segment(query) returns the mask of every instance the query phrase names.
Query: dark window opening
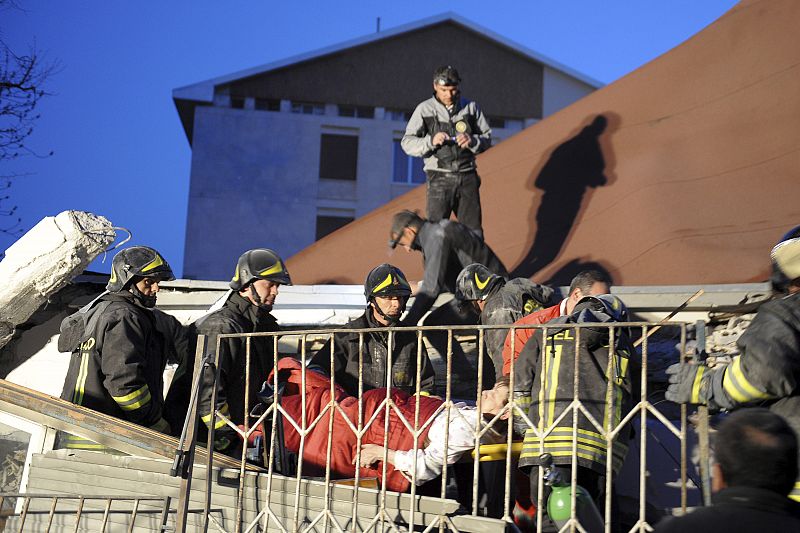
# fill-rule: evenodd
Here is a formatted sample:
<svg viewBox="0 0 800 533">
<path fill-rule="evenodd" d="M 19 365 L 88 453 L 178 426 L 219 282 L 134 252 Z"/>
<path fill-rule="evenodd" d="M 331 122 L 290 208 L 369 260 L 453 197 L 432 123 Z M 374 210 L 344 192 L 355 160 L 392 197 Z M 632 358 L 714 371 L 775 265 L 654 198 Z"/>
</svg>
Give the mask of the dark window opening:
<svg viewBox="0 0 800 533">
<path fill-rule="evenodd" d="M 495 128 L 505 128 L 505 119 L 501 118 L 490 118 L 488 119 L 490 127 Z"/>
<path fill-rule="evenodd" d="M 354 220 L 354 217 L 328 216 L 318 215 L 316 221 L 316 241 L 346 225 Z"/>
<path fill-rule="evenodd" d="M 422 158 L 409 156 L 403 151 L 399 140 L 395 140 L 393 144 L 393 176 L 392 181 L 396 183 L 416 184 L 425 183 L 426 177 L 423 168 L 424 163 Z"/>
<path fill-rule="evenodd" d="M 338 105 L 338 112 L 339 116 L 347 117 L 362 118 L 374 118 L 374 107 L 366 106 L 360 106 Z"/>
<path fill-rule="evenodd" d="M 306 102 L 297 102 L 293 101 L 291 107 L 291 112 L 300 114 L 323 115 L 325 114 L 325 109 L 323 104 L 312 103 Z"/>
<path fill-rule="evenodd" d="M 245 105 L 245 99 L 244 97 L 232 96 L 231 99 L 231 107 L 237 109 L 244 109 Z"/>
<path fill-rule="evenodd" d="M 358 137 L 349 135 L 321 134 L 320 163 L 320 179 L 355 180 L 357 175 L 358 141 Z"/>
<path fill-rule="evenodd" d="M 255 98 L 255 110 L 272 111 L 280 111 L 280 99 L 259 98 Z"/>
<path fill-rule="evenodd" d="M 413 112 L 407 111 L 395 109 L 387 109 L 385 112 L 385 117 L 390 120 L 403 121 L 408 122 Z"/>
</svg>

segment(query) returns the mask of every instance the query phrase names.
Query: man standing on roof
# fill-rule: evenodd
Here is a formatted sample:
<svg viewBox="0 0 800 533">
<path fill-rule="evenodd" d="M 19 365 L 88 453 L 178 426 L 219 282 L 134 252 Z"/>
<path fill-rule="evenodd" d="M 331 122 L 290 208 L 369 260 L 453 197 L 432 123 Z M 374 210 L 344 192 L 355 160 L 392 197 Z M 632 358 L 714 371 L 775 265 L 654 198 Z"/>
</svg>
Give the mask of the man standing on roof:
<svg viewBox="0 0 800 533">
<path fill-rule="evenodd" d="M 800 434 L 800 225 L 785 234 L 771 251 L 772 267 L 771 283 L 776 297 L 761 306 L 751 324 L 737 342 L 740 352 L 730 364 L 710 368 L 702 364 L 678 363 L 667 368 L 670 384 L 665 396 L 669 400 L 677 403 L 706 404 L 712 410 L 733 410 L 750 405 L 762 405 L 786 419 L 796 433 Z M 798 480 L 789 496 L 800 502 L 800 480 Z"/>
<path fill-rule="evenodd" d="M 485 266 L 475 263 L 464 268 L 457 278 L 456 299 L 475 305 L 481 325 L 508 325 L 528 314 L 541 309 L 549 303 L 554 293 L 552 288 L 540 285 L 525 278 L 516 278 L 508 281 L 488 270 Z M 502 375 L 501 371 L 503 366 L 502 349 L 508 329 L 486 329 L 484 333 L 484 342 L 486 351 L 492 359 L 497 377 Z"/>
<path fill-rule="evenodd" d="M 387 370 L 391 345 L 391 368 L 388 385 L 410 394 L 416 394 L 417 358 L 419 348 L 420 354 L 420 369 L 419 392 L 425 396 L 433 393 L 435 375 L 424 344 L 419 344 L 415 333 L 408 331 L 399 331 L 391 334 L 384 332 L 335 334 L 315 355 L 311 362 L 330 374 L 332 358 L 335 381 L 351 396 L 360 397 L 360 393 L 373 389 L 387 387 Z M 347 323 L 344 329 L 365 329 L 397 326 L 406 307 L 406 303 L 411 294 L 411 288 L 403 272 L 393 265 L 381 264 L 373 269 L 367 276 L 364 287 L 367 304 L 366 312 L 359 317 Z M 362 387 L 359 389 L 359 360 L 362 368 Z"/>
<path fill-rule="evenodd" d="M 429 311 L 441 293 L 455 293 L 458 274 L 465 267 L 473 263 L 484 264 L 489 271 L 504 278 L 508 277 L 507 269 L 485 242 L 464 224 L 448 220 L 429 221 L 410 211 L 403 211 L 395 214 L 390 232 L 389 247 L 394 248 L 399 245 L 408 251 L 422 251 L 424 264 L 424 277 L 416 292 L 414 303 L 401 323 L 408 326 L 416 326 L 425 313 Z M 460 306 L 457 300 L 452 300 L 434 311 L 425 319 L 423 325 L 464 325 L 477 324 L 478 318 L 474 310 Z M 472 373 L 458 343 L 453 342 L 454 372 L 465 379 Z M 443 358 L 447 353 L 447 336 L 445 332 L 431 331 L 425 335 Z M 484 368 L 484 389 L 490 388 L 494 383 L 493 365 Z"/>
<path fill-rule="evenodd" d="M 480 180 L 476 170 L 475 155 L 491 147 L 491 131 L 488 121 L 476 103 L 462 98 L 459 91 L 460 77 L 458 71 L 451 66 L 442 66 L 433 73 L 433 96 L 419 104 L 412 114 L 401 142 L 402 149 L 410 156 L 424 158 L 424 167 L 427 177 L 427 218 L 433 222 L 449 218 L 453 211 L 459 221 L 483 237 L 479 188 Z"/>
<path fill-rule="evenodd" d="M 578 301 L 587 296 L 606 294 L 610 292 L 610 281 L 607 276 L 597 270 L 586 270 L 576 275 L 571 282 L 568 295 L 560 303 L 550 307 L 536 311 L 517 320 L 513 325 L 518 326 L 544 324 L 555 318 L 570 315 Z M 509 331 L 505 339 L 502 354 L 502 375 L 509 375 L 512 357 L 516 360 L 528 340 L 535 332 L 536 328 L 519 328 Z"/>
<path fill-rule="evenodd" d="M 280 285 L 291 285 L 291 279 L 279 255 L 271 249 L 255 249 L 245 252 L 238 260 L 235 273 L 229 285 L 231 290 L 222 307 L 200 318 L 195 324 L 198 334 L 206 335 L 206 355 L 217 350 L 217 336 L 223 334 L 243 334 L 279 331 L 277 321 L 271 313 Z M 249 397 L 244 398 L 248 386 L 247 373 L 247 338 L 228 338 L 220 340 L 218 359 L 218 379 L 214 387 L 214 373 L 210 368 L 205 371 L 199 405 L 200 418 L 210 427 L 214 416 L 211 404 L 212 393 L 216 390 L 215 408 L 237 425 L 243 424 L 246 418 L 245 405 L 252 409 L 258 402 L 256 394 L 273 368 L 274 362 L 274 336 L 250 337 Z M 234 432 L 220 417 L 214 422 L 215 436 L 214 449 L 224 452 L 230 450 L 238 441 Z"/>
<path fill-rule="evenodd" d="M 168 434 L 171 428 L 163 417 L 163 374 L 166 362 L 165 337 L 158 331 L 154 311 L 160 282 L 175 279 L 170 266 L 156 250 L 143 246 L 135 246 L 123 250 L 115 255 L 107 291 L 94 301 L 85 315 L 85 321 L 74 322 L 76 345 L 69 348 L 73 350 L 61 398 L 76 404 Z M 65 448 L 103 450 L 104 446 L 74 435 L 61 434 L 62 444 Z M 66 338 L 71 336 L 62 323 L 62 337 Z"/>
</svg>

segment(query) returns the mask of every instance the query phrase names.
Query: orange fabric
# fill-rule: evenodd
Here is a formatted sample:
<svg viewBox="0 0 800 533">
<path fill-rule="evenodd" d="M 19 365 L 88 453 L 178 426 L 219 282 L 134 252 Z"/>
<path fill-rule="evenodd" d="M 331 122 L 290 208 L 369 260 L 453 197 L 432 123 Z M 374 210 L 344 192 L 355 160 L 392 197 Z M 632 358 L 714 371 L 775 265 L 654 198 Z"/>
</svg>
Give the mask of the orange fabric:
<svg viewBox="0 0 800 533">
<path fill-rule="evenodd" d="M 510 368 L 512 357 L 512 334 L 514 337 L 513 359 L 516 360 L 525 344 L 537 329 L 529 328 L 519 328 L 521 329 L 509 330 L 504 344 L 503 353 L 503 366 L 502 371 L 505 376 L 510 375 Z M 515 322 L 514 326 L 534 325 L 543 324 L 551 320 L 560 316 L 560 303 L 551 307 L 545 308 L 525 316 Z"/>
</svg>

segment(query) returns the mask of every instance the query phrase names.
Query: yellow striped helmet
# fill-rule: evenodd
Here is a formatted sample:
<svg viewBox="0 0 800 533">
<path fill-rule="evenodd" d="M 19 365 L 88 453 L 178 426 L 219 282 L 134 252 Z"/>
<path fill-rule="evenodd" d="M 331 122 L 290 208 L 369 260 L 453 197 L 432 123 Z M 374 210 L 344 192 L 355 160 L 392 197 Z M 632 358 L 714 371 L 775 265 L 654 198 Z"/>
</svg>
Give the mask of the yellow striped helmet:
<svg viewBox="0 0 800 533">
<path fill-rule="evenodd" d="M 409 297 L 411 293 L 410 285 L 402 271 L 396 267 L 388 263 L 384 263 L 372 269 L 366 278 L 364 288 L 367 301 L 374 297 L 383 297 L 394 296 Z"/>
<path fill-rule="evenodd" d="M 459 300 L 464 301 L 481 301 L 485 300 L 496 285 L 504 281 L 502 277 L 491 272 L 488 268 L 481 264 L 477 263 L 473 263 L 464 268 L 457 277 L 455 297 Z"/>
<path fill-rule="evenodd" d="M 270 249 L 263 248 L 250 250 L 241 255 L 237 263 L 234 275 L 229 284 L 231 289 L 239 291 L 246 287 L 255 280 L 262 279 L 285 285 L 292 285 L 292 281 L 283 261 L 277 253 Z"/>
<path fill-rule="evenodd" d="M 792 282 L 800 277 L 800 225 L 786 233 L 774 247 L 771 252 L 772 270 L 771 282 L 774 289 L 779 292 L 786 292 L 789 286 Z"/>
<path fill-rule="evenodd" d="M 155 249 L 144 246 L 135 246 L 121 250 L 114 256 L 112 263 L 111 276 L 106 288 L 110 292 L 115 293 L 125 290 L 131 286 L 135 277 L 157 278 L 161 281 L 170 281 L 175 279 L 174 275 L 169 264 Z"/>
</svg>

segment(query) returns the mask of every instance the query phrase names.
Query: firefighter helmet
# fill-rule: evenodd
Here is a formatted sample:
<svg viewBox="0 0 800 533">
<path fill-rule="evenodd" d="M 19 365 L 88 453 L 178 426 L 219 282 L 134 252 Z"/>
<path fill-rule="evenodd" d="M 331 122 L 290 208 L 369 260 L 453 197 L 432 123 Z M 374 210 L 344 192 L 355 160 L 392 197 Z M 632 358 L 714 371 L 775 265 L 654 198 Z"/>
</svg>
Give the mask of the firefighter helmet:
<svg viewBox="0 0 800 533">
<path fill-rule="evenodd" d="M 449 86 L 459 85 L 461 81 L 460 75 L 456 69 L 449 65 L 443 66 L 436 69 L 433 76 L 433 81 L 436 85 Z"/>
<path fill-rule="evenodd" d="M 474 263 L 466 267 L 459 273 L 456 284 L 456 299 L 464 301 L 482 301 L 486 299 L 493 289 L 496 286 L 504 281 L 502 277 L 493 273 L 482 264 Z"/>
<path fill-rule="evenodd" d="M 284 285 L 292 285 L 290 276 L 280 256 L 271 249 L 260 248 L 250 250 L 241 255 L 237 262 L 235 274 L 229 284 L 232 290 L 240 291 L 256 280 L 261 279 Z"/>
<path fill-rule="evenodd" d="M 367 276 L 364 286 L 365 296 L 369 302 L 373 297 L 387 297 L 391 296 L 410 297 L 411 293 L 410 285 L 402 271 L 396 267 L 388 263 L 384 263 L 372 269 Z"/>
<path fill-rule="evenodd" d="M 772 268 L 771 282 L 774 289 L 779 292 L 785 292 L 790 283 L 800 277 L 800 225 L 786 233 L 774 247 L 771 252 Z"/>
<path fill-rule="evenodd" d="M 576 304 L 572 314 L 575 316 L 579 315 L 582 310 L 589 309 L 602 311 L 616 322 L 627 322 L 629 319 L 627 307 L 619 298 L 611 294 L 601 294 L 603 295 L 585 296 Z"/>
<path fill-rule="evenodd" d="M 157 278 L 161 281 L 170 281 L 176 279 L 168 263 L 155 249 L 144 246 L 134 246 L 122 250 L 115 255 L 112 261 L 111 276 L 106 288 L 110 292 L 114 293 L 129 289 L 135 277 Z"/>
</svg>

